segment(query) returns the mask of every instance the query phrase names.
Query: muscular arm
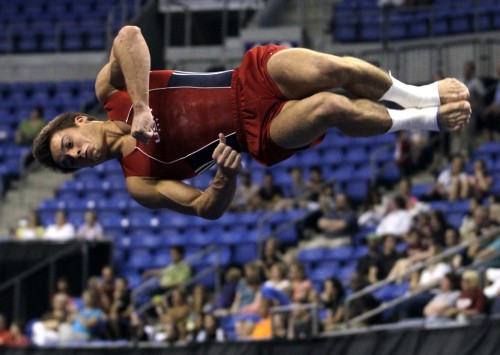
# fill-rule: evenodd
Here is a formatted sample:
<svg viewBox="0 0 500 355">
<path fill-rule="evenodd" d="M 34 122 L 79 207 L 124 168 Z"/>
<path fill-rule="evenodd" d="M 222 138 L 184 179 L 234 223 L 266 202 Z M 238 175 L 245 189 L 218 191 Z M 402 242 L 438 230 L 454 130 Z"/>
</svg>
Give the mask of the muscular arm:
<svg viewBox="0 0 500 355">
<path fill-rule="evenodd" d="M 154 180 L 141 177 L 128 177 L 126 180 L 127 187 L 130 193 L 135 200 L 146 207 L 151 208 L 167 208 L 181 213 L 199 216 L 208 219 L 215 219 L 220 217 L 230 206 L 236 190 L 237 175 L 241 167 L 241 155 L 225 144 L 225 139 L 222 134 L 219 136 L 220 142 L 213 154 L 213 158 L 218 165 L 218 169 L 212 182 L 208 188 L 203 192 L 191 186 L 175 180 Z"/>
<path fill-rule="evenodd" d="M 149 79 L 151 63 L 150 54 L 147 44 L 138 27 L 132 26 L 125 26 L 119 32 L 113 43 L 109 61 L 103 68 L 96 79 L 96 95 L 101 103 L 106 102 L 108 98 L 118 90 L 126 88 L 131 98 L 134 110 L 134 119 L 131 132 L 134 137 L 145 142 L 151 137 L 152 133 L 153 119 L 149 105 Z"/>
</svg>

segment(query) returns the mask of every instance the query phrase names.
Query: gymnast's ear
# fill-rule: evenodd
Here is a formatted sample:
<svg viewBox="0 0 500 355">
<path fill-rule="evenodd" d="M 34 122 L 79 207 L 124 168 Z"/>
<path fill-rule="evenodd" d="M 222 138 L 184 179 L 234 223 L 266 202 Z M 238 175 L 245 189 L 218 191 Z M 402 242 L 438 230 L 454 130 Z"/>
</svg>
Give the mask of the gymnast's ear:
<svg viewBox="0 0 500 355">
<path fill-rule="evenodd" d="M 75 117 L 75 123 L 78 125 L 82 125 L 87 123 L 88 121 L 89 123 L 88 118 L 87 116 L 79 115 Z"/>
</svg>

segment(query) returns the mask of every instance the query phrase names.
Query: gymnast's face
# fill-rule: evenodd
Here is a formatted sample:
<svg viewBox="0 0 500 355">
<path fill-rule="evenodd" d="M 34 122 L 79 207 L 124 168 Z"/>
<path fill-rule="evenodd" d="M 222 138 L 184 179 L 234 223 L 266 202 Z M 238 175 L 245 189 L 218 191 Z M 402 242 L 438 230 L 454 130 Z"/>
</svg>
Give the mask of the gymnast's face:
<svg viewBox="0 0 500 355">
<path fill-rule="evenodd" d="M 88 121 L 87 116 L 79 116 L 75 118 L 76 127 L 67 128 L 57 132 L 51 137 L 50 147 L 52 156 L 56 163 L 63 167 L 74 169 L 93 166 L 106 161 L 104 145 L 104 135 L 101 122 Z"/>
</svg>

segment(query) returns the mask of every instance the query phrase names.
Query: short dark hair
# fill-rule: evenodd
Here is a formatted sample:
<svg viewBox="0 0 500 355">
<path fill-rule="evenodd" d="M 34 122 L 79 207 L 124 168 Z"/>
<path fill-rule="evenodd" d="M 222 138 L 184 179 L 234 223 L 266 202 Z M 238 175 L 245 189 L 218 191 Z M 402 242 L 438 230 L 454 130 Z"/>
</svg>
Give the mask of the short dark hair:
<svg viewBox="0 0 500 355">
<path fill-rule="evenodd" d="M 50 146 L 51 140 L 54 134 L 67 128 L 76 127 L 75 118 L 78 116 L 86 116 L 90 122 L 96 119 L 80 112 L 66 112 L 57 116 L 46 125 L 34 140 L 32 152 L 36 160 L 42 165 L 56 172 L 67 174 L 77 171 L 79 168 L 71 168 L 63 167 L 56 163 L 53 158 Z"/>
</svg>

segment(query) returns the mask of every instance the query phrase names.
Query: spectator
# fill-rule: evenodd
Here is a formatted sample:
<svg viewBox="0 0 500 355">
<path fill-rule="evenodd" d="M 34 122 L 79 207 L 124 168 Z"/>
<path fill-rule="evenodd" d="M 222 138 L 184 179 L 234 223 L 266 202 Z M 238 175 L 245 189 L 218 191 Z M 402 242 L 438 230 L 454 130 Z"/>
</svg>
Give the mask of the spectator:
<svg viewBox="0 0 500 355">
<path fill-rule="evenodd" d="M 494 224 L 489 218 L 488 208 L 483 206 L 479 206 L 474 210 L 473 219 L 473 225 L 465 239 L 475 241 L 482 235 L 490 229 Z M 469 258 L 476 259 L 480 251 L 484 246 L 478 242 L 474 242 L 468 247 L 467 254 Z M 489 255 L 482 255 L 482 257 L 486 257 Z"/>
<path fill-rule="evenodd" d="M 452 227 L 448 227 L 445 232 L 445 249 L 450 249 L 456 247 L 460 244 L 460 237 L 459 233 L 457 229 Z M 467 250 L 456 253 L 456 254 L 452 256 L 451 263 L 453 269 L 458 269 L 463 266 L 469 265 L 471 261 L 467 255 Z"/>
<path fill-rule="evenodd" d="M 323 331 L 331 331 L 340 328 L 343 323 L 345 314 L 344 301 L 345 292 L 342 283 L 337 278 L 331 277 L 323 281 L 324 289 L 319 298 L 322 305 L 326 312 L 326 317 L 322 319 Z"/>
<path fill-rule="evenodd" d="M 16 131 L 15 140 L 16 144 L 21 145 L 32 145 L 34 139 L 47 123 L 44 120 L 44 111 L 42 107 L 38 106 L 32 109 L 29 117 L 21 122 L 18 127 Z"/>
<path fill-rule="evenodd" d="M 445 313 L 447 309 L 454 306 L 460 294 L 459 288 L 459 284 L 458 279 L 455 274 L 450 272 L 445 275 L 440 281 L 440 287 L 436 292 L 433 297 L 425 307 L 423 313 L 427 320 L 436 320 L 440 318 L 445 318 Z"/>
<path fill-rule="evenodd" d="M 32 209 L 29 213 L 26 219 L 21 219 L 17 228 L 15 238 L 21 240 L 39 240 L 44 238 L 45 228 L 40 218 L 38 211 Z"/>
<path fill-rule="evenodd" d="M 215 342 L 213 341 L 221 342 L 225 340 L 224 330 L 219 326 L 217 318 L 211 313 L 205 313 L 203 316 L 203 328 L 198 333 L 196 337 L 196 342 Z"/>
<path fill-rule="evenodd" d="M 106 265 L 101 270 L 101 276 L 97 283 L 96 287 L 97 293 L 97 301 L 100 308 L 107 314 L 109 314 L 114 297 L 115 288 L 116 280 L 115 271 L 112 266 Z"/>
<path fill-rule="evenodd" d="M 125 278 L 117 277 L 115 281 L 115 284 L 112 302 L 109 312 L 107 326 L 107 330 L 108 338 L 115 340 L 118 339 L 128 339 L 130 336 L 129 332 L 130 326 L 130 319 L 132 311 L 131 298 L 128 282 Z"/>
<path fill-rule="evenodd" d="M 444 314 L 450 317 L 455 317 L 459 320 L 465 320 L 476 315 L 485 314 L 487 305 L 487 300 L 482 290 L 479 274 L 476 271 L 468 270 L 462 274 L 461 283 L 461 292 L 454 306 L 447 308 Z"/>
<path fill-rule="evenodd" d="M 360 228 L 369 228 L 376 227 L 380 222 L 386 212 L 386 207 L 383 201 L 381 192 L 376 188 L 370 187 L 367 193 L 367 195 L 361 207 L 361 214 L 359 215 L 357 223 Z"/>
<path fill-rule="evenodd" d="M 456 154 L 451 158 L 451 166 L 440 173 L 431 191 L 426 197 L 427 200 L 440 200 L 438 199 L 453 201 L 460 199 L 464 199 L 468 197 L 468 189 L 469 191 L 467 175 L 465 171 L 465 160 L 462 155 Z"/>
<path fill-rule="evenodd" d="M 258 314 L 261 319 L 256 323 L 254 328 L 251 334 L 251 338 L 254 340 L 259 340 L 270 339 L 272 335 L 272 326 L 271 309 L 273 305 L 273 301 L 269 299 L 265 298 L 261 298 L 259 303 Z"/>
<path fill-rule="evenodd" d="M 500 268 L 500 237 L 496 237 L 492 242 L 488 243 L 485 247 L 480 249 L 476 254 L 473 261 L 475 264 L 479 264 L 483 267 L 490 268 Z"/>
<path fill-rule="evenodd" d="M 424 260 L 428 258 L 432 255 L 429 250 L 427 250 L 423 247 L 422 242 L 423 237 L 421 232 L 415 228 L 409 231 L 405 236 L 406 248 L 391 270 L 388 276 L 389 278 L 394 277 L 406 271 L 411 265 Z"/>
<path fill-rule="evenodd" d="M 260 289 L 262 284 L 262 279 L 261 270 L 257 263 L 253 262 L 249 262 L 244 265 L 244 278 L 240 280 L 238 284 L 234 301 L 231 309 L 231 313 L 236 314 L 256 314 L 259 306 L 259 301 L 261 297 Z"/>
<path fill-rule="evenodd" d="M 151 277 L 155 277 L 159 278 L 159 289 L 154 292 L 157 293 L 163 293 L 172 287 L 181 286 L 191 277 L 191 267 L 184 259 L 184 249 L 180 246 L 175 246 L 170 249 L 171 264 L 163 268 L 147 270 L 142 276 L 146 278 Z"/>
<path fill-rule="evenodd" d="M 349 305 L 349 309 L 346 309 L 348 319 L 352 320 L 356 317 L 379 306 L 381 303 L 370 294 L 367 294 L 359 298 L 354 299 Z M 349 283 L 353 293 L 359 291 L 368 286 L 366 279 L 361 275 L 355 272 L 351 277 Z M 368 319 L 367 321 L 356 324 L 359 326 L 370 324 L 376 324 L 380 322 L 380 316 L 377 315 Z"/>
<path fill-rule="evenodd" d="M 67 221 L 67 215 L 65 211 L 60 210 L 55 213 L 55 223 L 48 226 L 45 231 L 44 235 L 44 239 L 47 240 L 64 242 L 75 238 L 76 235 L 74 225 Z"/>
<path fill-rule="evenodd" d="M 415 169 L 415 165 L 414 148 L 408 131 L 399 131 L 398 134 L 398 140 L 396 143 L 394 158 L 398 166 L 402 176 L 407 176 L 412 174 Z"/>
<path fill-rule="evenodd" d="M 12 322 L 9 329 L 11 336 L 7 343 L 7 347 L 16 348 L 20 348 L 27 347 L 29 344 L 29 340 L 27 336 L 23 334 L 22 327 L 20 323 L 16 321 Z"/>
<path fill-rule="evenodd" d="M 77 238 L 88 240 L 101 240 L 104 236 L 104 232 L 102 227 L 98 221 L 96 211 L 90 210 L 85 212 L 84 217 L 84 222 L 78 229 L 77 234 Z"/>
<path fill-rule="evenodd" d="M 272 316 L 272 331 L 273 339 L 287 339 L 289 334 L 288 318 L 286 314 L 280 313 L 274 313 Z"/>
<path fill-rule="evenodd" d="M 283 256 L 280 251 L 279 240 L 275 237 L 270 237 L 265 241 L 264 248 L 263 252 L 261 256 L 257 261 L 259 265 L 263 270 L 266 277 L 269 278 L 270 274 L 271 267 L 275 264 L 279 262 L 283 262 Z"/>
<path fill-rule="evenodd" d="M 335 199 L 335 206 L 332 208 L 325 211 L 323 215 L 318 221 L 318 227 L 325 235 L 328 245 L 334 246 L 351 242 L 352 239 L 357 229 L 357 217 L 356 213 L 352 208 L 348 197 L 344 192 L 336 194 Z"/>
<path fill-rule="evenodd" d="M 302 169 L 297 166 L 290 169 L 290 185 L 288 197 L 286 200 L 286 205 L 288 209 L 297 208 L 303 208 L 307 207 L 307 184 L 303 176 Z"/>
<path fill-rule="evenodd" d="M 298 262 L 293 262 L 289 267 L 289 271 L 288 278 L 290 282 L 291 288 L 291 299 L 293 303 L 312 302 L 316 299 L 316 294 L 312 284 L 311 280 L 307 278 L 304 268 L 302 264 Z"/>
<path fill-rule="evenodd" d="M 310 339 L 313 335 L 313 321 L 310 309 L 304 308 L 295 308 L 291 310 L 290 322 L 290 326 L 289 339 Z"/>
<path fill-rule="evenodd" d="M 0 313 L 0 347 L 2 347 L 6 345 L 10 340 L 12 335 L 9 329 L 8 328 L 7 321 L 4 315 Z"/>
<path fill-rule="evenodd" d="M 276 184 L 275 185 L 274 177 L 271 172 L 267 171 L 264 175 L 262 185 L 259 190 L 258 194 L 259 200 L 259 207 L 263 209 L 270 210 L 278 210 L 282 209 L 283 205 L 283 201 L 284 195 L 282 188 Z"/>
<path fill-rule="evenodd" d="M 381 239 L 374 234 L 370 234 L 372 235 L 368 235 L 366 241 L 368 249 L 368 252 L 357 260 L 356 267 L 356 272 L 358 273 L 367 279 L 369 278 L 369 274 L 372 267 L 379 259 L 381 256 L 379 240 Z"/>
<path fill-rule="evenodd" d="M 274 298 L 278 300 L 281 305 L 289 303 L 290 287 L 291 289 L 290 281 L 286 278 L 287 270 L 285 264 L 279 262 L 274 264 L 271 268 L 269 278 L 263 285 L 262 290 L 263 295 L 268 295 L 268 298 Z"/>
<path fill-rule="evenodd" d="M 94 296 L 90 291 L 87 290 L 82 293 L 83 306 L 78 310 L 77 310 L 70 315 L 70 324 L 62 324 L 60 331 L 61 342 L 64 343 L 75 341 L 88 341 L 95 337 L 99 338 L 101 336 L 100 332 L 104 319 L 104 314 L 98 307 L 98 303 Z"/>
<path fill-rule="evenodd" d="M 147 334 L 145 330 L 145 321 L 141 314 L 140 314 L 136 312 L 132 312 L 130 316 L 130 334 L 129 339 L 135 344 L 141 341 L 145 341 L 149 340 Z"/>
<path fill-rule="evenodd" d="M 472 197 L 480 199 L 487 197 L 489 190 L 493 183 L 493 176 L 488 173 L 485 161 L 482 159 L 478 159 L 474 161 L 473 170 L 473 174 L 468 176 L 468 183 L 471 193 Z"/>
<path fill-rule="evenodd" d="M 406 203 L 405 206 L 407 210 L 411 212 L 416 206 L 418 202 L 418 198 L 412 194 L 412 181 L 410 177 L 406 176 L 407 177 L 402 177 L 399 181 L 398 186 L 398 190 L 399 196 L 400 196 L 404 199 Z"/>
<path fill-rule="evenodd" d="M 389 205 L 388 212 L 383 218 L 380 222 L 376 229 L 376 235 L 382 236 L 387 234 L 391 234 L 397 236 L 402 236 L 407 233 L 410 229 L 412 224 L 412 216 L 407 210 L 406 200 L 402 196 L 397 196 L 392 199 Z"/>
<path fill-rule="evenodd" d="M 433 297 L 433 289 L 435 289 L 441 279 L 452 270 L 451 266 L 445 262 L 441 261 L 438 261 L 424 268 L 420 273 L 416 272 L 412 274 L 408 291 L 410 292 L 419 292 L 417 295 L 400 304 L 399 309 L 399 314 L 400 318 L 418 318 L 422 316 L 424 307 Z M 434 257 L 442 251 L 441 247 L 434 245 L 432 248 Z"/>
<path fill-rule="evenodd" d="M 68 322 L 68 300 L 66 296 L 62 294 L 57 294 L 52 300 L 52 307 L 50 311 L 42 316 L 39 321 L 34 322 L 32 329 L 32 339 L 35 345 L 42 346 L 51 343 L 61 341 L 60 330 L 61 326 L 67 322 Z"/>
<path fill-rule="evenodd" d="M 231 209 L 238 212 L 252 211 L 257 208 L 258 201 L 259 185 L 252 183 L 252 176 L 250 172 L 246 171 L 241 171 L 240 176 L 239 183 L 236 190 Z"/>
<path fill-rule="evenodd" d="M 309 179 L 306 185 L 307 189 L 307 200 L 314 202 L 318 202 L 320 194 L 323 188 L 324 183 L 324 179 L 323 174 L 321 167 L 317 166 L 312 166 L 309 170 Z"/>
<path fill-rule="evenodd" d="M 162 321 L 170 331 L 167 331 L 167 341 L 171 343 L 174 342 L 184 343 L 187 339 L 187 330 L 186 326 L 190 312 L 191 311 L 188 303 L 186 290 L 180 286 L 173 288 L 171 297 L 172 301 L 172 306 L 168 308 L 168 301 L 164 302 L 167 306 L 162 318 Z"/>
<path fill-rule="evenodd" d="M 387 277 L 394 266 L 401 256 L 396 250 L 396 246 L 397 240 L 396 236 L 389 234 L 383 237 L 383 243 L 382 252 L 380 256 L 370 268 L 369 273 L 368 279 L 370 283 L 374 283 L 384 279 Z M 363 274 L 358 276 L 363 277 Z M 365 281 L 363 278 L 363 282 Z"/>
<path fill-rule="evenodd" d="M 72 296 L 70 292 L 70 286 L 68 280 L 64 277 L 59 277 L 56 282 L 56 288 L 54 293 L 51 298 L 53 299 L 59 295 L 62 295 L 66 297 L 68 306 L 68 310 L 70 310 L 74 305 L 74 301 Z"/>
<path fill-rule="evenodd" d="M 226 271 L 225 276 L 225 282 L 220 293 L 217 298 L 215 307 L 217 310 L 217 314 L 225 315 L 225 310 L 230 309 L 234 301 L 238 285 L 241 278 L 241 272 L 238 268 L 231 267 Z"/>
</svg>

